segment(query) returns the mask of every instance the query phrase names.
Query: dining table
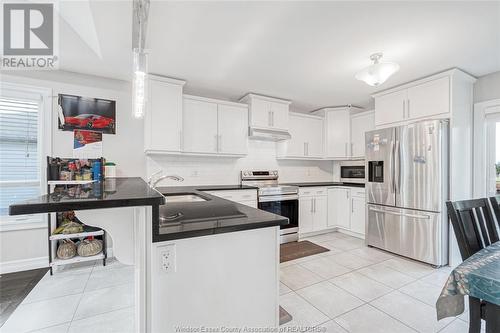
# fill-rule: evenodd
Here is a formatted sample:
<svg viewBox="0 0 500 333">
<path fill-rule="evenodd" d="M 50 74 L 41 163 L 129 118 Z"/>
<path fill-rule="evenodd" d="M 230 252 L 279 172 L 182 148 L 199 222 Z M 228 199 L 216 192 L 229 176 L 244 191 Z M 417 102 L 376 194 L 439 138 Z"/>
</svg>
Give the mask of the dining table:
<svg viewBox="0 0 500 333">
<path fill-rule="evenodd" d="M 486 333 L 496 333 L 500 332 L 500 241 L 498 241 L 472 255 L 455 268 L 451 272 L 436 303 L 437 316 L 438 320 L 448 317 L 454 317 L 459 315 L 464 312 L 465 304 L 464 298 L 467 296 L 477 304 L 484 303 L 483 309 L 478 311 L 484 311 L 483 317 L 486 322 Z M 481 315 L 470 317 L 471 324 L 470 327 L 480 327 Z"/>
</svg>

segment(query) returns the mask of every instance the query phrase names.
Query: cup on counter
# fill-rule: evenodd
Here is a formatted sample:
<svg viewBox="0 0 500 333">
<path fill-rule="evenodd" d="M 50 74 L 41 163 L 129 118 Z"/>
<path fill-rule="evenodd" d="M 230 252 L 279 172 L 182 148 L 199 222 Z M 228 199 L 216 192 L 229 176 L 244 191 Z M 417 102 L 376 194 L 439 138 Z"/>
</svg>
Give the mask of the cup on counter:
<svg viewBox="0 0 500 333">
<path fill-rule="evenodd" d="M 105 178 L 116 178 L 116 164 L 112 162 L 106 162 L 104 168 L 104 170 Z"/>
</svg>

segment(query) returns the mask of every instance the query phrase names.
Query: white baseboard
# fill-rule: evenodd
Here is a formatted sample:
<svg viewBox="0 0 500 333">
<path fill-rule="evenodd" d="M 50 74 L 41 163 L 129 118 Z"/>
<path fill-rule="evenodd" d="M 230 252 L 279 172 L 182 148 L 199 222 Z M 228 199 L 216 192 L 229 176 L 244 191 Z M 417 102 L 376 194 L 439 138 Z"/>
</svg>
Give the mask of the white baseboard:
<svg viewBox="0 0 500 333">
<path fill-rule="evenodd" d="M 14 272 L 24 271 L 34 269 L 49 267 L 48 257 L 37 257 L 39 258 L 34 258 L 19 260 L 4 262 L 0 262 L 0 274 L 4 274 Z"/>
<path fill-rule="evenodd" d="M 48 257 L 37 257 L 39 258 L 34 258 L 19 260 L 4 262 L 0 262 L 0 274 L 4 274 L 29 270 L 47 267 L 49 267 Z M 113 258 L 113 248 L 107 248 L 107 258 L 109 259 Z"/>
</svg>

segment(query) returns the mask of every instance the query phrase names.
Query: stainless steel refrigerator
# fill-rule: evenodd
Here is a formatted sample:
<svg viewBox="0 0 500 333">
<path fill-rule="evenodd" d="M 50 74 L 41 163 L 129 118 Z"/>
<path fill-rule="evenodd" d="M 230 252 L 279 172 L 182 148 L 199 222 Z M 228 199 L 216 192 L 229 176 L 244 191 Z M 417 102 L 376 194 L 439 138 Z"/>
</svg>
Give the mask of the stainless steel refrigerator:
<svg viewBox="0 0 500 333">
<path fill-rule="evenodd" d="M 368 245 L 382 249 L 437 266 L 448 264 L 448 226 L 445 205 L 448 195 L 448 121 L 432 120 L 396 127 L 367 132 L 365 136 L 366 144 L 367 181 L 366 185 L 367 207 L 366 241 Z"/>
</svg>

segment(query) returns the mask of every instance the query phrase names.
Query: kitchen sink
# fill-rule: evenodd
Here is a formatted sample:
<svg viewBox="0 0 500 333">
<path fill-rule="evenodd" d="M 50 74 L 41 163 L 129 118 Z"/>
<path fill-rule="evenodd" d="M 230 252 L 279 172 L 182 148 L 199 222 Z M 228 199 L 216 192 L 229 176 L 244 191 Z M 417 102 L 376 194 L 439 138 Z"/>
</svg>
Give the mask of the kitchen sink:
<svg viewBox="0 0 500 333">
<path fill-rule="evenodd" d="M 170 203 L 180 203 L 199 202 L 203 202 L 208 200 L 196 194 L 179 194 L 177 195 L 165 195 L 167 204 Z"/>
</svg>

